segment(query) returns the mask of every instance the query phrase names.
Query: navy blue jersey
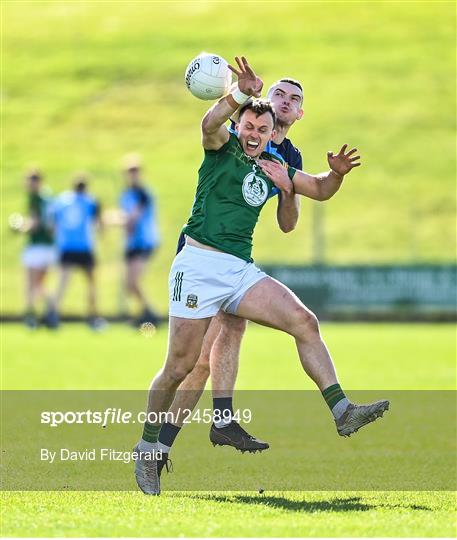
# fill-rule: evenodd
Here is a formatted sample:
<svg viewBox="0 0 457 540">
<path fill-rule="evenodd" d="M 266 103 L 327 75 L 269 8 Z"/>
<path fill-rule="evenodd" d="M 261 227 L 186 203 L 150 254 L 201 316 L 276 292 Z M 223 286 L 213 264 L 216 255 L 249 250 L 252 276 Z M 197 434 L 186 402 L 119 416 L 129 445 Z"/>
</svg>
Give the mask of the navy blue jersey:
<svg viewBox="0 0 457 540">
<path fill-rule="evenodd" d="M 292 143 L 289 138 L 285 138 L 279 145 L 271 141 L 271 148 L 276 150 L 280 155 L 284 159 L 288 165 L 298 170 L 303 170 L 302 157 L 300 152 Z"/>
<path fill-rule="evenodd" d="M 290 166 L 298 170 L 302 170 L 302 157 L 300 152 L 291 142 L 289 138 L 284 138 L 284 140 L 279 144 L 272 142 L 268 143 L 267 147 L 272 154 L 276 153 L 283 158 L 286 163 Z M 278 188 L 274 187 L 271 192 L 271 196 L 277 195 L 279 192 Z"/>
</svg>

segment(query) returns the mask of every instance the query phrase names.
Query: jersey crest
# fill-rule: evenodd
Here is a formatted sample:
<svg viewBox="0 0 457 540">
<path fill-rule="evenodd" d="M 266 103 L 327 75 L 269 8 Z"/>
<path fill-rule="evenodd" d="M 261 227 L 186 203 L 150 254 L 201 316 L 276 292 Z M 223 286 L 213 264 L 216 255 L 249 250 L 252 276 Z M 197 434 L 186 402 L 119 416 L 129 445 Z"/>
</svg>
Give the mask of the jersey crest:
<svg viewBox="0 0 457 540">
<path fill-rule="evenodd" d="M 262 205 L 268 197 L 268 186 L 266 181 L 261 177 L 256 175 L 255 171 L 246 175 L 243 181 L 242 187 L 242 191 L 244 199 L 250 206 L 256 207 Z"/>
<path fill-rule="evenodd" d="M 186 307 L 187 307 L 191 309 L 194 309 L 198 307 L 198 296 L 194 294 L 190 294 L 187 296 Z"/>
</svg>

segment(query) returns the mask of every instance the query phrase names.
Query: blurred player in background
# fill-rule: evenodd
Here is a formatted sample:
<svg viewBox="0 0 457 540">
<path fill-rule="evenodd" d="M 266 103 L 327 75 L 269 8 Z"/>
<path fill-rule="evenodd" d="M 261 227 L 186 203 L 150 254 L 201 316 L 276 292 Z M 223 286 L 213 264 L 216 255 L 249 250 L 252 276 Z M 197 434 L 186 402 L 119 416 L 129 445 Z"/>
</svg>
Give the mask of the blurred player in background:
<svg viewBox="0 0 457 540">
<path fill-rule="evenodd" d="M 158 465 L 160 473 L 167 461 L 170 450 L 182 426 L 182 416 L 178 412 L 188 409 L 192 410 L 197 403 L 205 387 L 208 377 L 211 376 L 214 411 L 219 411 L 220 419 L 211 424 L 210 439 L 213 444 L 230 446 L 242 451 L 254 452 L 269 449 L 269 444 L 252 436 L 233 419 L 233 393 L 238 370 L 241 343 L 248 321 L 221 310 L 212 320 L 206 334 L 199 360 L 194 368 L 179 387 L 170 410 L 176 422 L 167 422 L 163 424 L 158 439 L 163 458 Z M 267 97 L 273 105 L 276 114 L 275 135 L 273 139 L 267 146 L 267 150 L 278 154 L 289 165 L 298 170 L 303 168 L 302 157 L 300 152 L 287 137 L 288 132 L 292 125 L 303 117 L 303 88 L 299 81 L 289 78 L 283 78 L 272 84 L 267 93 Z M 286 233 L 291 232 L 295 227 L 299 217 L 300 203 L 299 196 L 281 191 L 275 187 L 270 196 L 278 195 L 277 220 L 282 231 Z M 181 234 L 178 245 L 178 253 L 185 246 L 184 234 Z M 234 130 L 238 116 L 236 111 L 232 116 L 231 130 Z"/>
<path fill-rule="evenodd" d="M 159 317 L 152 308 L 140 283 L 149 259 L 159 245 L 159 235 L 157 221 L 156 201 L 153 195 L 145 186 L 142 180 L 142 163 L 139 156 L 130 154 L 124 157 L 124 173 L 127 185 L 120 198 L 120 206 L 124 214 L 125 231 L 126 235 L 125 251 L 126 271 L 126 292 L 140 303 L 141 313 L 136 324 L 142 324 L 148 322 L 155 324 L 159 323 Z"/>
<path fill-rule="evenodd" d="M 76 267 L 82 270 L 87 280 L 87 287 L 88 323 L 93 330 L 101 330 L 106 322 L 97 316 L 95 270 L 94 239 L 96 225 L 100 225 L 100 205 L 88 192 L 86 176 L 80 175 L 75 178 L 72 190 L 63 193 L 57 197 L 50 210 L 50 222 L 53 224 L 60 263 L 58 287 L 50 309 L 46 318 L 47 325 L 52 328 L 56 328 L 59 324 L 59 313 L 61 305 L 72 272 Z"/>
<path fill-rule="evenodd" d="M 22 260 L 26 273 L 26 305 L 25 324 L 31 328 L 38 327 L 38 321 L 36 313 L 38 301 L 42 300 L 48 305 L 49 299 L 44 287 L 44 281 L 49 268 L 56 262 L 56 253 L 54 245 L 53 235 L 46 218 L 50 200 L 44 192 L 42 185 L 42 173 L 34 168 L 26 176 L 26 188 L 28 192 L 28 219 L 22 221 L 16 229 L 27 233 L 28 237 L 27 244 L 23 251 Z"/>
</svg>

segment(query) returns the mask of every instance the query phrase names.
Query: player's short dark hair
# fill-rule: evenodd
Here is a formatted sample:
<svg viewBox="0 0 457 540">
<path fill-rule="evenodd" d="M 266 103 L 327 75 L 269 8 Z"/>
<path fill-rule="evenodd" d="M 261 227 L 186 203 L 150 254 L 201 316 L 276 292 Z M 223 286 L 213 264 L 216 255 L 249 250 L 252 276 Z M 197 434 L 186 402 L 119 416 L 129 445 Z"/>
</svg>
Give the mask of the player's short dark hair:
<svg viewBox="0 0 457 540">
<path fill-rule="evenodd" d="M 238 114 L 238 123 L 241 119 L 241 118 L 245 111 L 250 110 L 258 117 L 266 113 L 270 113 L 273 119 L 274 126 L 276 122 L 276 116 L 274 110 L 270 101 L 263 99 L 254 99 L 250 100 L 241 107 Z"/>
<path fill-rule="evenodd" d="M 283 78 L 279 80 L 278 80 L 272 84 L 268 90 L 267 95 L 267 96 L 271 96 L 270 95 L 275 88 L 277 86 L 281 83 L 286 83 L 291 84 L 299 88 L 302 94 L 302 103 L 303 101 L 303 95 L 304 93 L 303 88 L 300 82 L 294 79 L 290 78 Z"/>
<path fill-rule="evenodd" d="M 303 89 L 301 83 L 298 81 L 294 79 L 290 78 L 282 78 L 284 79 L 280 79 L 276 84 L 281 83 L 288 83 L 297 86 L 302 92 L 303 94 Z"/>
<path fill-rule="evenodd" d="M 43 176 L 40 170 L 34 168 L 27 171 L 26 177 L 28 180 L 35 181 L 41 181 L 43 177 Z"/>
<path fill-rule="evenodd" d="M 83 174 L 79 174 L 74 178 L 73 185 L 73 189 L 78 193 L 83 193 L 87 190 L 88 178 L 87 176 Z"/>
</svg>

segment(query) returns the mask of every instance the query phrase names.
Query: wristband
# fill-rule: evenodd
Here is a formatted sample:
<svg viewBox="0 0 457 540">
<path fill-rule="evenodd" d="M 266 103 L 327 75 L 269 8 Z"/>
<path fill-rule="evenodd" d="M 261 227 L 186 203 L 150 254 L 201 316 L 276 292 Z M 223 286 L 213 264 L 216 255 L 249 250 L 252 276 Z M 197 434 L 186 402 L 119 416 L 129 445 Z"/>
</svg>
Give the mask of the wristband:
<svg viewBox="0 0 457 540">
<path fill-rule="evenodd" d="M 237 104 L 242 105 L 248 101 L 249 100 L 251 96 L 247 95 L 240 91 L 239 87 L 237 86 L 231 94 L 232 98 L 234 99 Z"/>
<path fill-rule="evenodd" d="M 289 178 L 292 181 L 295 174 L 297 170 L 296 168 L 289 166 L 287 166 L 287 170 Z"/>
</svg>

